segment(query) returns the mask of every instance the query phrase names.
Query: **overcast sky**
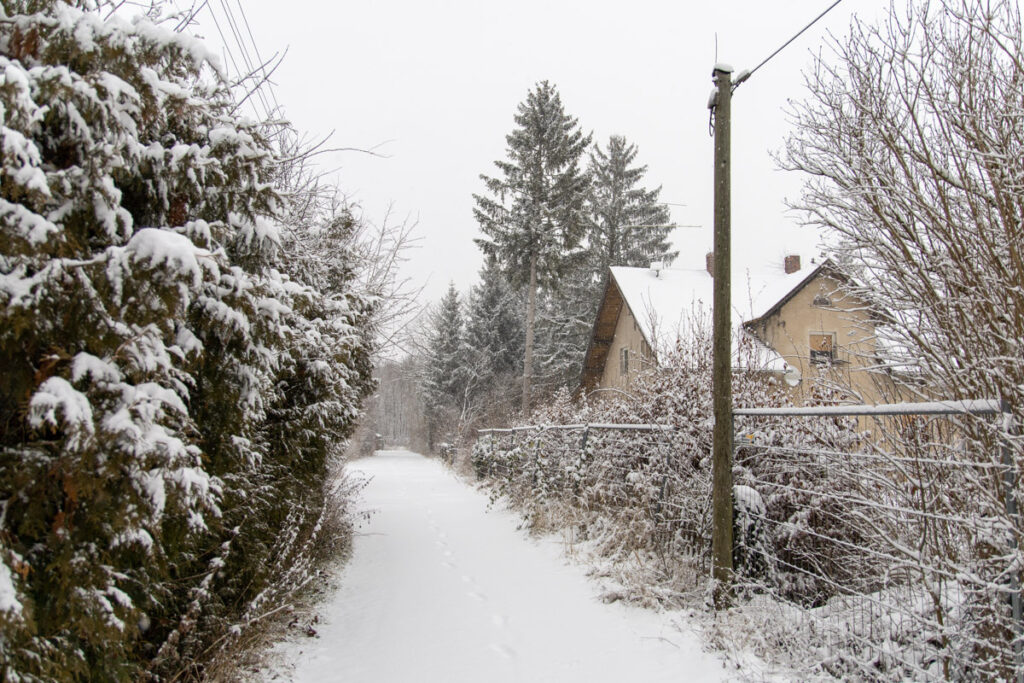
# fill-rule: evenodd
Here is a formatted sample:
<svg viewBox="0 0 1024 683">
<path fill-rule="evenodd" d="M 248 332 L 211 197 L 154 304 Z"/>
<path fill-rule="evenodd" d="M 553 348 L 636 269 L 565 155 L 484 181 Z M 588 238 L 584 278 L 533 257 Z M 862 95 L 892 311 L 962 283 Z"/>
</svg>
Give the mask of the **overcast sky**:
<svg viewBox="0 0 1024 683">
<path fill-rule="evenodd" d="M 516 2 L 396 0 L 391 2 L 291 0 L 212 0 L 210 6 L 223 22 L 225 4 L 241 19 L 240 3 L 263 58 L 288 48 L 288 56 L 273 78 L 276 97 L 298 129 L 320 134 L 335 132 L 334 145 L 378 149 L 386 159 L 348 152 L 323 160 L 340 168 L 339 184 L 373 222 L 381 222 L 391 206 L 391 221 L 417 221 L 418 247 L 410 253 L 407 274 L 426 285 L 424 298 L 437 299 L 451 279 L 464 292 L 474 283 L 482 260 L 472 238 L 480 234 L 472 213 L 472 193 L 482 191 L 481 173 L 494 174 L 494 161 L 503 158 L 516 107 L 537 81 L 548 80 L 557 85 L 567 112 L 604 144 L 610 134 L 621 134 L 639 146 L 638 162 L 648 165 L 647 186 L 661 185 L 675 222 L 702 227 L 679 229 L 673 238 L 683 253 L 678 263 L 701 263 L 712 242 L 712 147 L 706 106 L 715 62 L 727 63 L 739 70 L 752 68 L 832 3 L 828 0 L 686 2 L 522 0 Z M 785 199 L 799 196 L 801 177 L 777 170 L 770 153 L 781 148 L 788 128 L 784 111 L 787 100 L 805 97 L 802 73 L 823 44 L 826 30 L 845 35 L 852 13 L 872 22 L 886 10 L 887 0 L 846 0 L 739 88 L 733 101 L 733 221 L 735 260 L 778 259 L 793 251 L 813 252 L 818 239 L 785 209 Z M 204 13 L 203 35 L 219 43 L 216 29 Z"/>
</svg>

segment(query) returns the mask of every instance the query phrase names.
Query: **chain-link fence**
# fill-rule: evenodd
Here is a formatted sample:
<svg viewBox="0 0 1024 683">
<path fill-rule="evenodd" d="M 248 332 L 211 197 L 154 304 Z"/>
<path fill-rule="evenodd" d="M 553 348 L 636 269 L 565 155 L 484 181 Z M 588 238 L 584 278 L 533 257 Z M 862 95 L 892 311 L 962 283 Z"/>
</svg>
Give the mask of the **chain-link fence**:
<svg viewBox="0 0 1024 683">
<path fill-rule="evenodd" d="M 735 410 L 734 507 L 734 560 L 740 609 L 769 610 L 776 639 L 802 651 L 796 655 L 822 672 L 850 680 L 1007 680 L 1019 678 L 1020 596 L 1018 538 L 1021 529 L 1015 502 L 1014 442 L 1009 417 L 995 401 L 874 406 Z"/>
<path fill-rule="evenodd" d="M 755 640 L 771 649 L 765 655 L 798 673 L 855 680 L 1021 680 L 1020 522 L 1016 507 L 1018 479 L 1015 461 L 1022 447 L 1009 414 L 997 401 L 964 401 L 890 406 L 736 409 L 733 505 L 735 611 L 763 631 Z M 584 523 L 614 528 L 618 551 L 653 550 L 703 581 L 710 571 L 711 503 L 710 436 L 666 425 L 578 424 L 483 430 L 473 452 L 473 467 L 529 515 L 571 511 Z"/>
</svg>

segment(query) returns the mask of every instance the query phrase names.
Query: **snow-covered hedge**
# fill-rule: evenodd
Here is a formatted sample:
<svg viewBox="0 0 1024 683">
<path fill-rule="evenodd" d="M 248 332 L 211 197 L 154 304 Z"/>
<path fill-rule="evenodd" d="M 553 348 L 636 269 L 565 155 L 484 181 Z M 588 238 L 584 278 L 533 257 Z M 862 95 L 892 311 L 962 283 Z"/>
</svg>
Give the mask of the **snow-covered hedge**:
<svg viewBox="0 0 1024 683">
<path fill-rule="evenodd" d="M 289 222 L 290 199 L 274 188 L 283 171 L 257 125 L 234 116 L 235 105 L 199 42 L 142 21 L 129 24 L 65 2 L 16 0 L 0 7 L 0 384 L 0 671 L 11 680 L 134 680 L 149 674 L 202 673 L 202 661 L 236 636 L 309 562 L 309 541 L 321 532 L 331 451 L 348 430 L 368 383 L 368 347 L 362 329 L 372 304 L 355 290 L 349 244 L 356 224 L 345 216 L 299 227 Z"/>
<path fill-rule="evenodd" d="M 1019 559 L 1020 519 L 1006 506 L 1007 456 L 1013 440 L 998 417 L 883 414 L 873 417 L 833 414 L 811 418 L 773 415 L 737 417 L 733 472 L 735 609 L 717 617 L 709 629 L 727 650 L 759 649 L 762 655 L 793 671 L 793 677 L 832 676 L 845 680 L 1008 679 L 1020 669 L 1012 643 L 1017 628 L 1011 605 Z M 474 448 L 474 467 L 495 493 L 520 510 L 532 528 L 561 531 L 576 540 L 587 540 L 605 562 L 603 571 L 621 580 L 635 597 L 697 605 L 710 572 L 711 434 L 710 347 L 699 342 L 663 359 L 663 365 L 605 401 L 574 402 L 567 392 L 529 417 L 533 427 L 485 431 Z M 735 401 L 741 407 L 782 406 L 787 400 L 769 375 L 746 372 L 734 376 Z M 642 427 L 651 424 L 670 425 L 670 431 Z"/>
<path fill-rule="evenodd" d="M 599 399 L 575 401 L 564 391 L 531 415 L 527 423 L 538 426 L 534 430 L 489 433 L 478 440 L 472 453 L 476 474 L 493 482 L 495 495 L 504 495 L 524 510 L 532 523 L 541 526 L 574 523 L 585 536 L 588 528 L 602 528 L 602 551 L 612 556 L 628 555 L 642 548 L 660 557 L 688 557 L 701 573 L 710 559 L 710 497 L 712 412 L 709 344 L 704 336 L 697 335 L 664 355 L 661 368 L 637 377 L 627 392 L 609 392 Z M 735 392 L 738 405 L 784 405 L 787 399 L 770 373 L 748 372 L 735 377 Z M 791 574 L 794 587 L 801 568 L 775 568 L 774 563 L 740 548 L 735 560 L 741 574 L 758 579 L 786 580 Z M 774 436 L 808 448 L 834 438 L 834 431 L 806 424 L 794 424 Z M 761 472 L 756 457 L 738 459 L 734 474 L 738 486 L 750 490 L 746 500 L 755 501 L 758 492 L 747 485 L 754 480 L 771 475 Z M 772 546 L 772 552 L 789 553 L 792 542 L 807 543 L 806 536 L 765 540 L 766 529 L 749 525 L 739 529 L 756 544 Z M 789 505 L 784 497 L 765 498 L 773 513 Z M 668 426 L 668 430 L 628 428 L 639 424 Z"/>
</svg>

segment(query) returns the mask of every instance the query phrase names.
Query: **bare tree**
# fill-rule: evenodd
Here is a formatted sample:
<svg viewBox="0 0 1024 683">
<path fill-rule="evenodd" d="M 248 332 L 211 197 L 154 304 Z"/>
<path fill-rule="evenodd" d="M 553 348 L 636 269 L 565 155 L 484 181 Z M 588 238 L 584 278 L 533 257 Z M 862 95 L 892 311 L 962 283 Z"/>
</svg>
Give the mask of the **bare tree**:
<svg viewBox="0 0 1024 683">
<path fill-rule="evenodd" d="M 1008 0 L 936 0 L 897 10 L 894 4 L 887 20 L 874 27 L 854 19 L 848 39 L 832 41 L 832 53 L 820 55 L 807 77 L 810 97 L 792 108 L 796 129 L 787 142 L 784 166 L 811 174 L 797 208 L 805 210 L 809 223 L 825 228 L 837 257 L 866 285 L 862 293 L 888 312 L 888 324 L 879 326 L 879 351 L 907 392 L 927 398 L 1000 398 L 1007 402 L 1018 425 L 1024 414 L 1024 165 L 1024 44 L 1019 5 Z M 971 471 L 963 483 L 948 487 L 936 504 L 965 503 L 958 493 L 969 490 L 971 505 L 985 503 L 983 516 L 1007 531 L 996 549 L 980 541 L 959 542 L 957 553 L 970 546 L 976 566 L 969 572 L 987 584 L 964 615 L 977 623 L 973 658 L 986 664 L 974 674 L 993 678 L 1008 677 L 1014 662 L 994 656 L 1013 638 L 1004 597 L 1020 574 L 1007 568 L 1019 565 L 1022 527 L 1012 505 L 1021 493 L 1014 477 L 983 477 Z M 999 468 L 1008 452 L 1020 463 L 1022 441 L 999 432 L 990 420 L 965 421 L 956 433 L 965 446 L 952 457 Z"/>
<path fill-rule="evenodd" d="M 832 41 L 833 54 L 820 55 L 806 79 L 811 96 L 791 111 L 797 129 L 788 140 L 784 165 L 811 174 L 798 207 L 806 211 L 809 222 L 827 229 L 837 254 L 871 286 L 871 294 L 894 318 L 883 331 L 882 352 L 949 397 L 997 396 L 1010 400 L 1018 412 L 1023 408 L 1024 364 L 1020 347 L 1024 334 L 1024 232 L 1024 49 L 1018 4 L 1009 1 L 941 0 L 896 11 L 881 26 L 869 26 L 855 19 L 846 42 Z"/>
</svg>

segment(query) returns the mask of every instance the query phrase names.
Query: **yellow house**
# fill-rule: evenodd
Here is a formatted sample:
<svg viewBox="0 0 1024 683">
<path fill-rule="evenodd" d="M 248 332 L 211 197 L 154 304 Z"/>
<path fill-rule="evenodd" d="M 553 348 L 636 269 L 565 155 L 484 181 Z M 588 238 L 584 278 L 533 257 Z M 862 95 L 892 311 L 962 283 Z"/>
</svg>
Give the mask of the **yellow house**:
<svg viewBox="0 0 1024 683">
<path fill-rule="evenodd" d="M 876 404 L 891 384 L 875 362 L 875 316 L 864 301 L 843 291 L 847 279 L 829 260 L 808 269 L 801 268 L 802 256 L 794 254 L 756 268 L 737 268 L 732 277 L 733 325 L 733 353 L 736 365 L 779 374 L 791 388 L 795 402 L 804 403 L 814 387 L 823 383 L 852 390 L 851 400 Z M 680 336 L 710 335 L 713 279 L 711 272 L 712 254 L 706 255 L 705 268 L 611 268 L 583 366 L 581 384 L 584 391 L 626 388 L 637 373 L 657 362 L 657 351 L 675 343 Z M 737 345 L 742 339 L 753 341 L 754 354 L 738 354 Z"/>
</svg>

